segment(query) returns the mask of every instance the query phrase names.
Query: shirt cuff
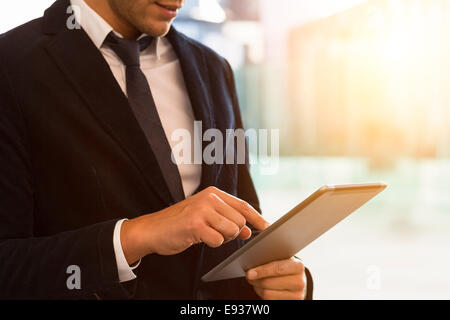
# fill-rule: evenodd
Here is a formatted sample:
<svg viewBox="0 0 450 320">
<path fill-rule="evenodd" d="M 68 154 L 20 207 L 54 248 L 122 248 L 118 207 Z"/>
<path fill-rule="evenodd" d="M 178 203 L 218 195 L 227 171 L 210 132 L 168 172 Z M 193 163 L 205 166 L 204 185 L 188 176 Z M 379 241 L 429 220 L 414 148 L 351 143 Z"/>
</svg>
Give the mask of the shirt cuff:
<svg viewBox="0 0 450 320">
<path fill-rule="evenodd" d="M 116 223 L 114 230 L 113 237 L 113 243 L 116 261 L 118 271 L 118 275 L 120 283 L 121 283 L 133 280 L 137 278 L 133 271 L 135 269 L 139 266 L 141 260 L 133 266 L 129 266 L 124 254 L 121 243 L 121 238 L 120 234 L 122 225 L 127 219 L 122 219 Z"/>
</svg>

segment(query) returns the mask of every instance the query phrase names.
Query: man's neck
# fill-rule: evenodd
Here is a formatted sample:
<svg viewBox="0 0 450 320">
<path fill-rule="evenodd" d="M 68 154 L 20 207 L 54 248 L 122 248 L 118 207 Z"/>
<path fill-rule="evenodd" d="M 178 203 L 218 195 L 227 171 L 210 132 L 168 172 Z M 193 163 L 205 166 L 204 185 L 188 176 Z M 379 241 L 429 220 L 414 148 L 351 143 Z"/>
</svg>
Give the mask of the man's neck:
<svg viewBox="0 0 450 320">
<path fill-rule="evenodd" d="M 124 19 L 117 14 L 111 7 L 108 0 L 84 0 L 88 6 L 92 9 L 98 14 L 117 32 L 127 39 L 136 39 L 142 34 L 138 30 L 131 25 Z"/>
</svg>

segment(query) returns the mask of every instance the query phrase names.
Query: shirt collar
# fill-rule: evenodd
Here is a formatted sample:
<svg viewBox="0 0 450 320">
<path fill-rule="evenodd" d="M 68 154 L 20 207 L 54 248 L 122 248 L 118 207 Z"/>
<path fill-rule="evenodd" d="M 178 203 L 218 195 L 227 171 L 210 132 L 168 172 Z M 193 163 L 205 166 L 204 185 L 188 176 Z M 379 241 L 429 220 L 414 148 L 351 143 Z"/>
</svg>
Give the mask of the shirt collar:
<svg viewBox="0 0 450 320">
<path fill-rule="evenodd" d="M 118 36 L 123 37 L 120 34 L 113 30 L 113 29 L 109 23 L 105 21 L 102 17 L 86 4 L 84 0 L 70 0 L 72 6 L 76 7 L 78 8 L 74 9 L 76 20 L 83 29 L 87 34 L 98 49 L 101 49 L 106 38 L 111 31 L 114 31 Z M 152 45 L 147 49 L 152 50 L 155 55 L 157 60 L 160 60 L 161 57 L 160 38 L 158 37 L 154 39 Z M 145 35 L 140 36 L 144 37 Z"/>
</svg>

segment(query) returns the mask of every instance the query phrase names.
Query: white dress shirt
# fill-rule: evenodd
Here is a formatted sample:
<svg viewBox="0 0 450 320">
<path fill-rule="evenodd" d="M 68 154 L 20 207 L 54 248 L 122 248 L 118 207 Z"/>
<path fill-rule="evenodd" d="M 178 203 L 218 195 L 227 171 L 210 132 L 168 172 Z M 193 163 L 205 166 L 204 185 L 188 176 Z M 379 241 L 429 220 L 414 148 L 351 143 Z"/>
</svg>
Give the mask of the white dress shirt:
<svg viewBox="0 0 450 320">
<path fill-rule="evenodd" d="M 159 116 L 170 145 L 172 149 L 177 142 L 170 139 L 173 132 L 178 129 L 188 130 L 193 137 L 194 125 L 194 117 L 191 104 L 184 81 L 179 61 L 172 47 L 166 38 L 155 38 L 151 45 L 140 54 L 141 68 L 149 83 Z M 126 96 L 126 68 L 114 51 L 102 45 L 104 41 L 113 28 L 99 15 L 82 0 L 71 0 L 71 4 L 75 7 L 76 18 L 78 23 L 88 35 L 94 44 L 98 48 L 109 65 L 114 76 Z M 120 232 L 122 224 L 125 218 L 116 224 L 113 236 L 113 242 L 120 283 L 137 278 L 133 271 L 138 265 L 130 267 L 125 258 L 120 239 Z M 177 165 L 181 177 L 183 189 L 186 196 L 192 195 L 200 184 L 201 174 L 201 164 L 190 164 L 183 163 Z"/>
</svg>

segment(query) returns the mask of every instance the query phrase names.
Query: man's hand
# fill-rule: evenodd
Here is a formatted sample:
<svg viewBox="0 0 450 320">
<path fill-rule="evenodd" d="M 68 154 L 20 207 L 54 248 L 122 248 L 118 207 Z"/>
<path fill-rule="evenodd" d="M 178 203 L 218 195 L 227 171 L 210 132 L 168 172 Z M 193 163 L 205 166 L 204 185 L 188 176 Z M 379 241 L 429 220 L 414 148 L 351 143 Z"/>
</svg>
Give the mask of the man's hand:
<svg viewBox="0 0 450 320">
<path fill-rule="evenodd" d="M 245 224 L 249 223 L 259 230 L 264 230 L 269 225 L 251 205 L 214 187 L 210 187 L 187 199 L 161 211 L 123 222 L 121 233 L 121 241 L 123 250 L 128 263 L 132 264 L 148 254 L 173 255 L 180 253 L 194 244 L 203 242 L 211 247 L 217 247 L 236 238 L 247 239 L 251 237 L 251 230 Z"/>
<path fill-rule="evenodd" d="M 253 286 L 256 293 L 264 300 L 304 300 L 306 296 L 306 281 L 305 268 L 302 262 L 296 258 L 292 258 L 287 260 L 272 262 L 247 271 L 247 281 Z"/>
</svg>

